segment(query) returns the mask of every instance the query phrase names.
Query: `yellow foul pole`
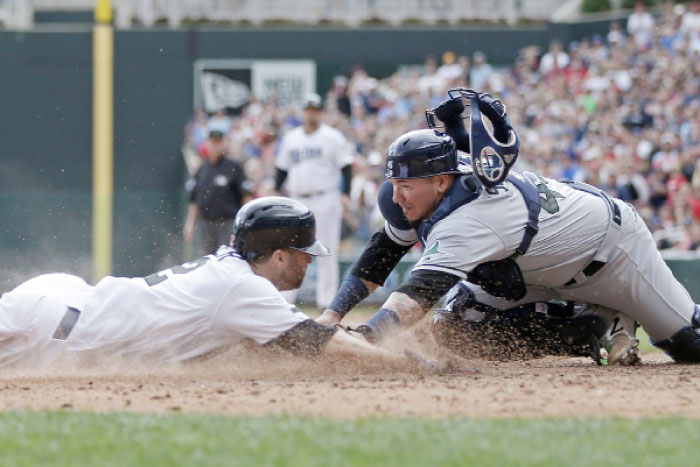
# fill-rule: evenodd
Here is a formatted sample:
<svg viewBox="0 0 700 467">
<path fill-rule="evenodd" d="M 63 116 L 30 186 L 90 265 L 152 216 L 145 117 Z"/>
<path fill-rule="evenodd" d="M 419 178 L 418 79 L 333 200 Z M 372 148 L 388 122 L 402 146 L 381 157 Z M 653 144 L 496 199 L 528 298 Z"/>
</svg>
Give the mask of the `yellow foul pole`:
<svg viewBox="0 0 700 467">
<path fill-rule="evenodd" d="M 97 281 L 112 272 L 112 230 L 113 208 L 113 64 L 114 46 L 112 20 L 112 8 L 110 0 L 97 0 L 95 11 L 95 25 L 93 31 L 93 174 L 92 235 L 93 281 Z"/>
</svg>

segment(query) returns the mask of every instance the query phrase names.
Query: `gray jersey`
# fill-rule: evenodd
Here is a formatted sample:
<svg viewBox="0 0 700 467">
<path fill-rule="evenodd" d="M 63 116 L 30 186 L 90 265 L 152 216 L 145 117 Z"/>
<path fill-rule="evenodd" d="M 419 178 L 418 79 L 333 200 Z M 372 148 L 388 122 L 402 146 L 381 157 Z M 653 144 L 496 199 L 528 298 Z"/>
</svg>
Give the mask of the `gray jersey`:
<svg viewBox="0 0 700 467">
<path fill-rule="evenodd" d="M 503 259 L 512 256 L 522 239 L 527 218 L 527 211 L 521 194 L 511 183 L 506 182 L 493 193 L 483 192 L 477 199 L 459 208 L 435 225 L 426 239 L 426 249 L 415 269 L 440 270 L 454 274 L 464 279 L 468 273 L 481 263 Z M 590 261 L 602 242 L 610 221 L 608 210 L 603 200 L 550 179 L 544 179 L 540 181 L 546 188 L 547 202 L 544 198 L 539 218 L 539 230 L 526 254 L 516 259 L 527 283 L 553 287 L 563 285 Z"/>
<path fill-rule="evenodd" d="M 471 283 L 469 287 L 477 291 L 479 301 L 503 310 L 524 303 L 561 299 L 599 305 L 622 312 L 636 319 L 654 339 L 663 340 L 690 323 L 695 307 L 690 295 L 674 277 L 658 252 L 653 238 L 634 208 L 618 200 L 612 201 L 622 220 L 614 223 L 611 208 L 603 198 L 573 188 L 569 185 L 530 174 L 530 179 L 536 181 L 542 205 L 539 215 L 539 230 L 526 253 L 516 258 L 527 287 L 527 296 L 516 302 L 490 296 Z M 522 240 L 528 217 L 525 203 L 520 191 L 508 181 L 493 192 L 484 191 L 474 200 L 456 209 L 434 225 L 425 239 L 425 251 L 413 270 L 428 270 L 445 272 L 466 280 L 467 274 L 482 263 L 511 257 Z M 384 230 L 394 242 L 404 245 L 415 243 L 419 237 L 415 230 L 401 230 L 387 223 Z M 593 263 L 600 267 L 594 269 L 586 269 Z"/>
</svg>

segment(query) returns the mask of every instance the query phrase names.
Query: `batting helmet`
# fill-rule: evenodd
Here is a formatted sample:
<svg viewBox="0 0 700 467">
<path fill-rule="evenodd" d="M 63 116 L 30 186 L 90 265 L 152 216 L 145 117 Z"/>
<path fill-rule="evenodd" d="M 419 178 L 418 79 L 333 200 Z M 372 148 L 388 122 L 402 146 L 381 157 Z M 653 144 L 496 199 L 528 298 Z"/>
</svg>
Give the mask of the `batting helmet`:
<svg viewBox="0 0 700 467">
<path fill-rule="evenodd" d="M 386 162 L 386 177 L 391 178 L 405 179 L 410 178 L 422 178 L 442 174 L 461 173 L 458 167 L 458 156 L 454 140 L 449 136 L 435 130 L 427 129 L 407 132 L 396 139 L 390 146 Z"/>
<path fill-rule="evenodd" d="M 299 250 L 315 256 L 326 256 L 330 254 L 328 248 L 315 238 L 316 229 L 314 215 L 307 207 L 292 199 L 281 197 L 263 197 L 247 203 L 239 210 L 234 222 L 234 234 L 233 245 L 239 254 L 248 260 L 252 260 L 264 252 L 280 248 L 290 248 Z"/>
</svg>

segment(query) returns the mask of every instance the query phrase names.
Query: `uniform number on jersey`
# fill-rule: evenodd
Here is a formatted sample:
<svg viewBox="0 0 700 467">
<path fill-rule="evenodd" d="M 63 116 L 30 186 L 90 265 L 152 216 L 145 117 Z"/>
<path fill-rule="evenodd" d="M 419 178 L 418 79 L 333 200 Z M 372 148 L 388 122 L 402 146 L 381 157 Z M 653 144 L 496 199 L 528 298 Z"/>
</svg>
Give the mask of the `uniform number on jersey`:
<svg viewBox="0 0 700 467">
<path fill-rule="evenodd" d="M 550 190 L 548 186 L 544 183 L 539 183 L 541 184 L 537 184 L 537 188 L 540 195 L 541 201 L 541 207 L 546 211 L 551 214 L 557 213 L 560 209 L 557 200 L 566 198 L 557 191 Z"/>
<path fill-rule="evenodd" d="M 168 279 L 171 274 L 185 274 L 195 270 L 204 265 L 211 258 L 208 256 L 204 256 L 193 261 L 158 272 L 145 277 L 144 278 L 148 286 L 154 286 Z"/>
</svg>

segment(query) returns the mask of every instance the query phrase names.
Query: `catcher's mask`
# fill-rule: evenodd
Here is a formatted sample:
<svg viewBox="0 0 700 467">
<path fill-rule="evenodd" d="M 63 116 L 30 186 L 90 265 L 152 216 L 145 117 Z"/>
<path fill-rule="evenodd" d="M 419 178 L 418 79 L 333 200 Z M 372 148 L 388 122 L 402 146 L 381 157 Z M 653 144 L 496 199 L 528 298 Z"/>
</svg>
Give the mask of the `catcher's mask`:
<svg viewBox="0 0 700 467">
<path fill-rule="evenodd" d="M 449 136 L 435 130 L 425 129 L 411 131 L 399 136 L 390 146 L 386 161 L 386 176 L 391 179 L 399 179 L 422 178 L 442 174 L 462 173 L 459 168 L 457 151 L 453 139 Z"/>
<path fill-rule="evenodd" d="M 425 112 L 429 128 L 441 128 L 454 139 L 458 150 L 470 153 L 473 172 L 485 187 L 494 187 L 505 180 L 519 153 L 520 141 L 506 114 L 506 109 L 500 100 L 493 99 L 491 95 L 457 87 L 448 92 L 449 98 L 438 106 Z M 481 115 L 484 114 L 493 126 L 493 133 L 489 130 Z M 469 133 L 465 128 L 464 121 L 469 118 Z M 469 108 L 468 114 L 464 115 L 466 106 Z M 437 124 L 438 119 L 443 125 Z"/>
<path fill-rule="evenodd" d="M 281 248 L 290 248 L 299 250 L 315 256 L 326 256 L 330 254 L 329 249 L 314 236 L 316 232 L 314 215 L 307 207 L 292 199 L 281 197 L 264 197 L 246 203 L 239 211 L 234 222 L 233 237 L 233 246 L 239 254 L 247 260 L 251 260 L 268 251 Z"/>
</svg>

